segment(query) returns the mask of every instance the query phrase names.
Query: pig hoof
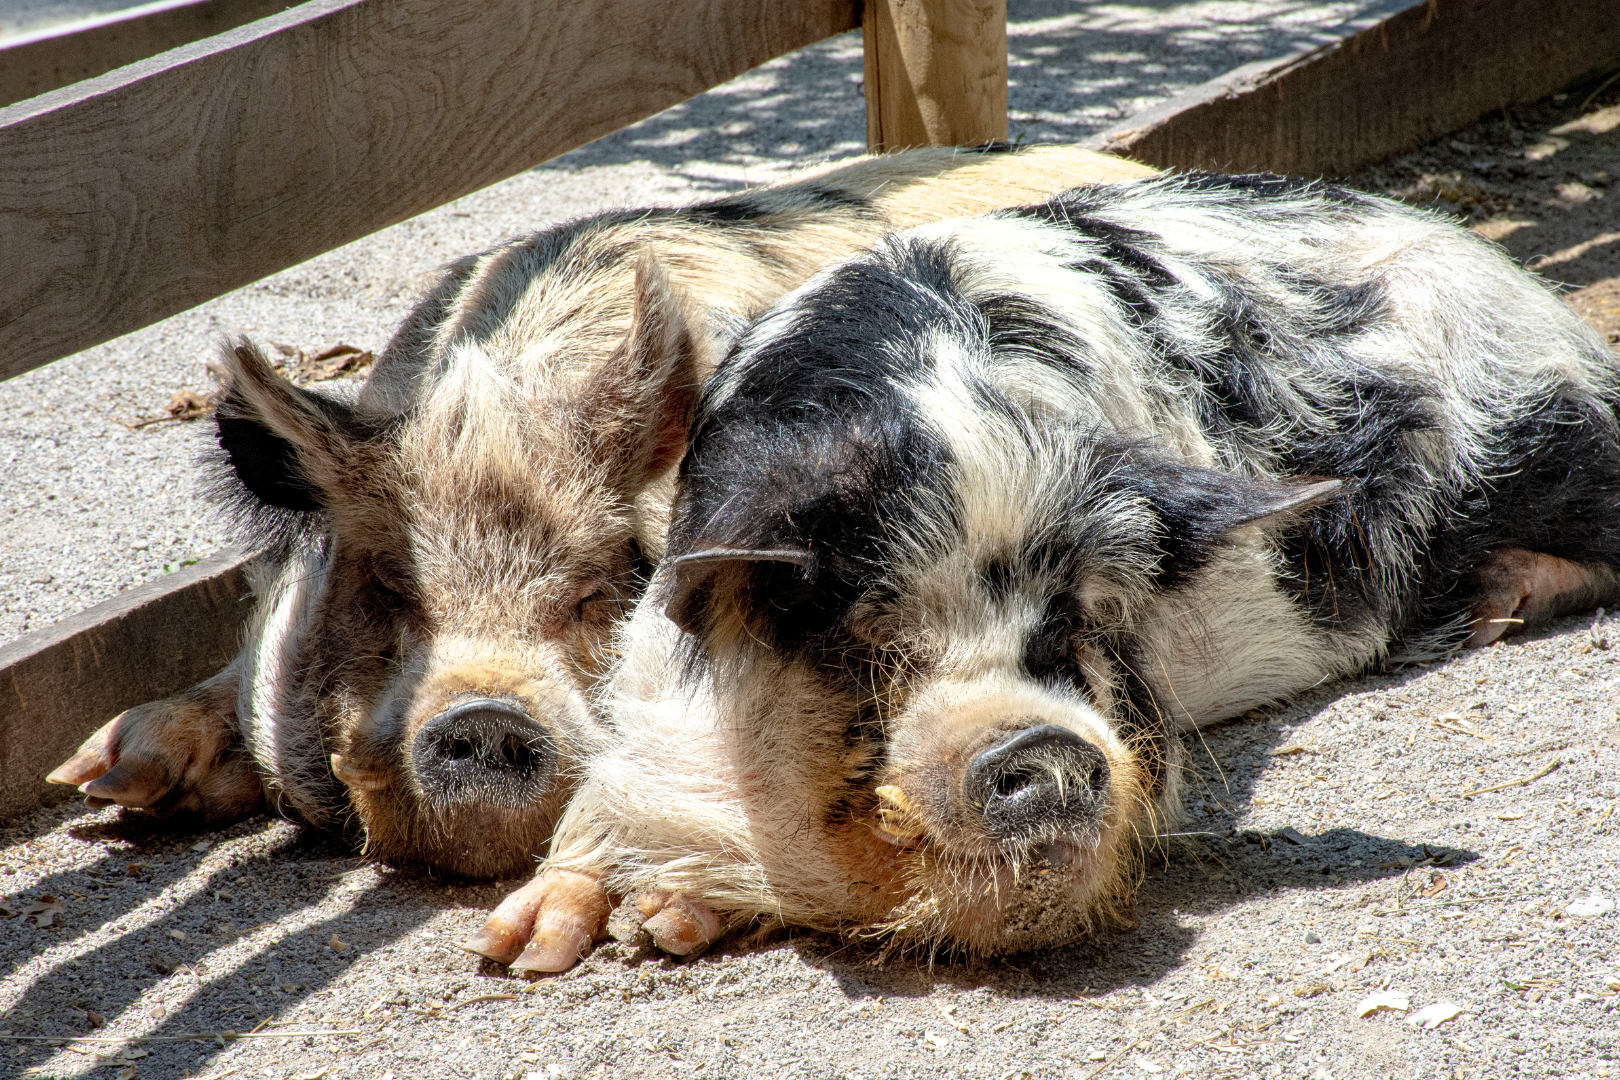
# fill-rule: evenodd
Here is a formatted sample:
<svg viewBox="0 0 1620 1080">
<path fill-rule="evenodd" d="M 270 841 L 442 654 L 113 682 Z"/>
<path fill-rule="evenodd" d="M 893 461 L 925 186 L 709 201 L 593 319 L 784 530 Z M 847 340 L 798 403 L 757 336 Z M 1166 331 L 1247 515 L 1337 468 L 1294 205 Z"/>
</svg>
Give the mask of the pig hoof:
<svg viewBox="0 0 1620 1080">
<path fill-rule="evenodd" d="M 1486 646 L 1505 636 L 1538 626 L 1562 614 L 1583 610 L 1600 602 L 1614 592 L 1614 572 L 1605 568 L 1588 566 L 1546 554 L 1519 549 L 1504 549 L 1493 554 L 1472 576 L 1478 596 L 1472 611 L 1471 632 L 1463 647 L 1474 648 Z"/>
<path fill-rule="evenodd" d="M 664 896 L 657 910 L 646 919 L 641 928 L 659 948 L 670 954 L 684 956 L 700 953 L 718 939 L 726 927 L 722 918 L 706 905 L 677 893 Z M 646 910 L 637 902 L 637 907 Z"/>
<path fill-rule="evenodd" d="M 631 903 L 626 903 L 617 908 L 610 917 L 607 924 L 607 933 L 619 943 L 639 948 L 653 944 L 653 938 L 645 928 L 647 916 Z"/>
<path fill-rule="evenodd" d="M 570 871 L 548 869 L 503 900 L 479 931 L 462 947 L 520 971 L 561 972 L 573 966 L 603 936 L 612 905 L 595 877 Z"/>
<path fill-rule="evenodd" d="M 75 754 L 46 777 L 52 783 L 79 787 L 91 807 L 118 805 L 159 815 L 196 814 L 213 823 L 236 820 L 258 811 L 263 805 L 263 783 L 239 743 L 234 723 L 235 683 L 228 686 L 204 685 L 177 697 L 137 706 L 119 715 L 88 738 Z"/>
</svg>

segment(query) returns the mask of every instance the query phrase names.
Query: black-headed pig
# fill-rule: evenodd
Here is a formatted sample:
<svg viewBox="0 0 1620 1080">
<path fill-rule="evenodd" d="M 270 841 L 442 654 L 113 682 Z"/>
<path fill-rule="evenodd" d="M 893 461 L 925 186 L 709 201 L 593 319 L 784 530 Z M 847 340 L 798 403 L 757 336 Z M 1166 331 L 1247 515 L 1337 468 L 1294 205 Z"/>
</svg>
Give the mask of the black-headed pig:
<svg viewBox="0 0 1620 1080">
<path fill-rule="evenodd" d="M 923 950 L 998 952 L 1059 944 L 1128 909 L 1140 847 L 1177 817 L 1186 731 L 1369 667 L 1398 647 L 1439 652 L 1620 596 L 1620 444 L 1617 358 L 1544 285 L 1466 230 L 1395 203 L 1317 184 L 1193 174 L 1068 193 L 1042 206 L 910 229 L 823 273 L 751 324 L 708 386 L 683 467 L 665 562 L 622 637 L 623 663 L 603 688 L 616 737 L 589 765 L 540 876 L 497 908 L 487 935 L 527 926 L 526 968 L 563 969 L 607 929 L 685 954 L 741 919 L 877 935 Z"/>
<path fill-rule="evenodd" d="M 107 725 L 51 778 L 83 787 L 92 800 L 229 819 L 263 804 L 328 828 L 359 827 L 370 855 L 479 877 L 520 872 L 542 853 L 581 761 L 605 736 L 585 697 L 608 663 L 607 642 L 662 552 L 672 469 L 682 452 L 698 387 L 712 370 L 734 325 L 832 261 L 901 226 L 1040 199 L 1075 183 L 1111 181 L 1152 172 L 1136 164 L 1068 148 L 917 151 L 829 166 L 791 181 L 684 208 L 613 211 L 555 227 L 458 262 L 410 315 L 355 398 L 296 389 L 246 341 L 227 349 L 218 426 L 224 490 L 245 521 L 247 541 L 270 551 L 244 650 L 231 667 L 191 692 L 129 711 Z"/>
</svg>

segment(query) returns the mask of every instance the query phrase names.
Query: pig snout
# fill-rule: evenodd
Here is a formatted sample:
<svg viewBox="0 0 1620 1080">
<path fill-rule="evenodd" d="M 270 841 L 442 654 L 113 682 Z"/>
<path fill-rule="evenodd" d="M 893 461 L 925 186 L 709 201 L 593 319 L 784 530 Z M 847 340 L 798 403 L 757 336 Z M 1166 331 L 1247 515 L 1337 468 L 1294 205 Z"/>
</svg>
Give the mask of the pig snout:
<svg viewBox="0 0 1620 1080">
<path fill-rule="evenodd" d="M 1102 750 L 1065 727 L 1042 723 L 1019 730 L 981 751 L 968 763 L 962 780 L 967 805 L 980 816 L 983 828 L 995 840 L 1014 842 L 1096 830 L 1108 803 L 1110 768 Z"/>
<path fill-rule="evenodd" d="M 483 804 L 519 810 L 535 805 L 550 788 L 557 765 L 558 751 L 550 731 L 513 703 L 488 698 L 461 701 L 424 723 L 412 743 L 411 756 L 418 783 L 429 800 L 440 805 Z"/>
</svg>

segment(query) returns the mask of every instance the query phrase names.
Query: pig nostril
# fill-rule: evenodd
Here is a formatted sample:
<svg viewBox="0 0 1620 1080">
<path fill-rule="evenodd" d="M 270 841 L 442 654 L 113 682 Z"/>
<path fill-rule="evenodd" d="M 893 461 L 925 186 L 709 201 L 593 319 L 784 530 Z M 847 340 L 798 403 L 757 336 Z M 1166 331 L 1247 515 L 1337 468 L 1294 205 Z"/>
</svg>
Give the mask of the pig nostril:
<svg viewBox="0 0 1620 1080">
<path fill-rule="evenodd" d="M 1031 771 L 1019 769 L 1007 771 L 996 778 L 994 786 L 995 793 L 999 796 L 1005 798 L 1013 795 L 1024 788 L 1029 787 L 1039 782 L 1037 775 Z"/>
<path fill-rule="evenodd" d="M 1014 733 L 975 756 L 963 774 L 963 793 L 968 806 L 976 812 L 987 832 L 996 840 L 1031 841 L 1056 834 L 1095 830 L 1108 799 L 1109 767 L 1101 750 L 1064 727 L 1038 724 Z"/>
<path fill-rule="evenodd" d="M 529 745 L 515 734 L 510 734 L 501 742 L 501 756 L 509 765 L 521 770 L 527 770 L 533 768 L 536 763 L 536 753 Z"/>
<path fill-rule="evenodd" d="M 426 798 L 433 804 L 481 804 L 521 809 L 534 805 L 550 788 L 556 764 L 556 747 L 549 730 L 514 704 L 491 699 L 478 699 L 459 703 L 423 724 L 412 744 L 411 759 L 418 785 Z"/>
</svg>

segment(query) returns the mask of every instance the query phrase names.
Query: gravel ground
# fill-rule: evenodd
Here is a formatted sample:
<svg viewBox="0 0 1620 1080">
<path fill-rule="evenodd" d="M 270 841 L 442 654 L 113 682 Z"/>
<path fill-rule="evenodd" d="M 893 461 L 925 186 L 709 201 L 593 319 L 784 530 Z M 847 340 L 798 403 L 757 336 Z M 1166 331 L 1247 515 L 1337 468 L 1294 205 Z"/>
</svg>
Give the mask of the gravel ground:
<svg viewBox="0 0 1620 1080">
<path fill-rule="evenodd" d="M 1537 638 L 1349 684 L 1206 732 L 1184 835 L 1147 864 L 1135 927 L 1055 952 L 975 963 L 878 958 L 870 948 L 805 933 L 733 944 L 686 963 L 607 944 L 571 974 L 526 983 L 455 947 L 514 882 L 463 887 L 362 863 L 324 839 L 263 818 L 200 837 L 151 833 L 111 812 L 52 807 L 0 834 L 0 892 L 10 918 L 0 926 L 0 1073 L 137 1077 L 549 1077 L 564 1076 L 996 1077 L 1187 1076 L 1413 1077 L 1608 1076 L 1619 1066 L 1617 921 L 1620 774 L 1620 625 L 1601 649 L 1582 618 Z M 1362 1001 L 1385 990 L 1399 992 L 1412 1009 L 1449 1002 L 1459 1014 L 1430 1031 L 1411 1025 L 1401 1009 L 1358 1017 Z M 58 1048 L 36 1037 L 86 1033 L 98 1039 Z"/>
<path fill-rule="evenodd" d="M 840 1076 L 1603 1077 L 1620 1068 L 1617 802 L 1620 798 L 1620 637 L 1579 619 L 1536 638 L 1346 684 L 1205 733 L 1186 830 L 1145 866 L 1136 926 L 1069 949 L 993 962 L 880 958 L 868 947 L 802 933 L 734 943 L 685 963 L 605 945 L 572 974 L 526 983 L 454 947 L 515 882 L 466 886 L 363 863 L 325 838 L 261 817 L 217 833 L 178 836 L 107 811 L 51 807 L 0 830 L 0 1076 L 269 1077 Z M 504 235 L 605 206 L 694 198 L 859 144 L 858 42 L 845 37 L 799 54 L 585 150 L 141 332 L 0 386 L 0 640 L 39 626 L 221 543 L 204 506 L 186 495 L 202 430 L 190 423 L 120 424 L 161 413 L 173 389 L 206 387 L 202 365 L 218 334 L 238 330 L 309 349 L 380 346 L 433 265 Z M 1609 188 L 1620 146 L 1620 89 L 1586 100 L 1596 83 L 1355 178 L 1362 185 L 1448 205 L 1555 279 L 1581 288 L 1571 300 L 1607 333 L 1620 332 L 1619 214 Z M 1310 37 L 1309 29 L 1371 5 L 1150 4 L 1080 7 L 1013 2 L 1015 71 L 1014 122 L 1030 139 L 1077 139 L 1168 93 Z M 1403 1022 L 1404 1009 L 1357 1015 L 1365 998 L 1401 991 L 1412 1011 L 1444 1001 L 1462 1010 L 1431 1031 Z"/>
</svg>

